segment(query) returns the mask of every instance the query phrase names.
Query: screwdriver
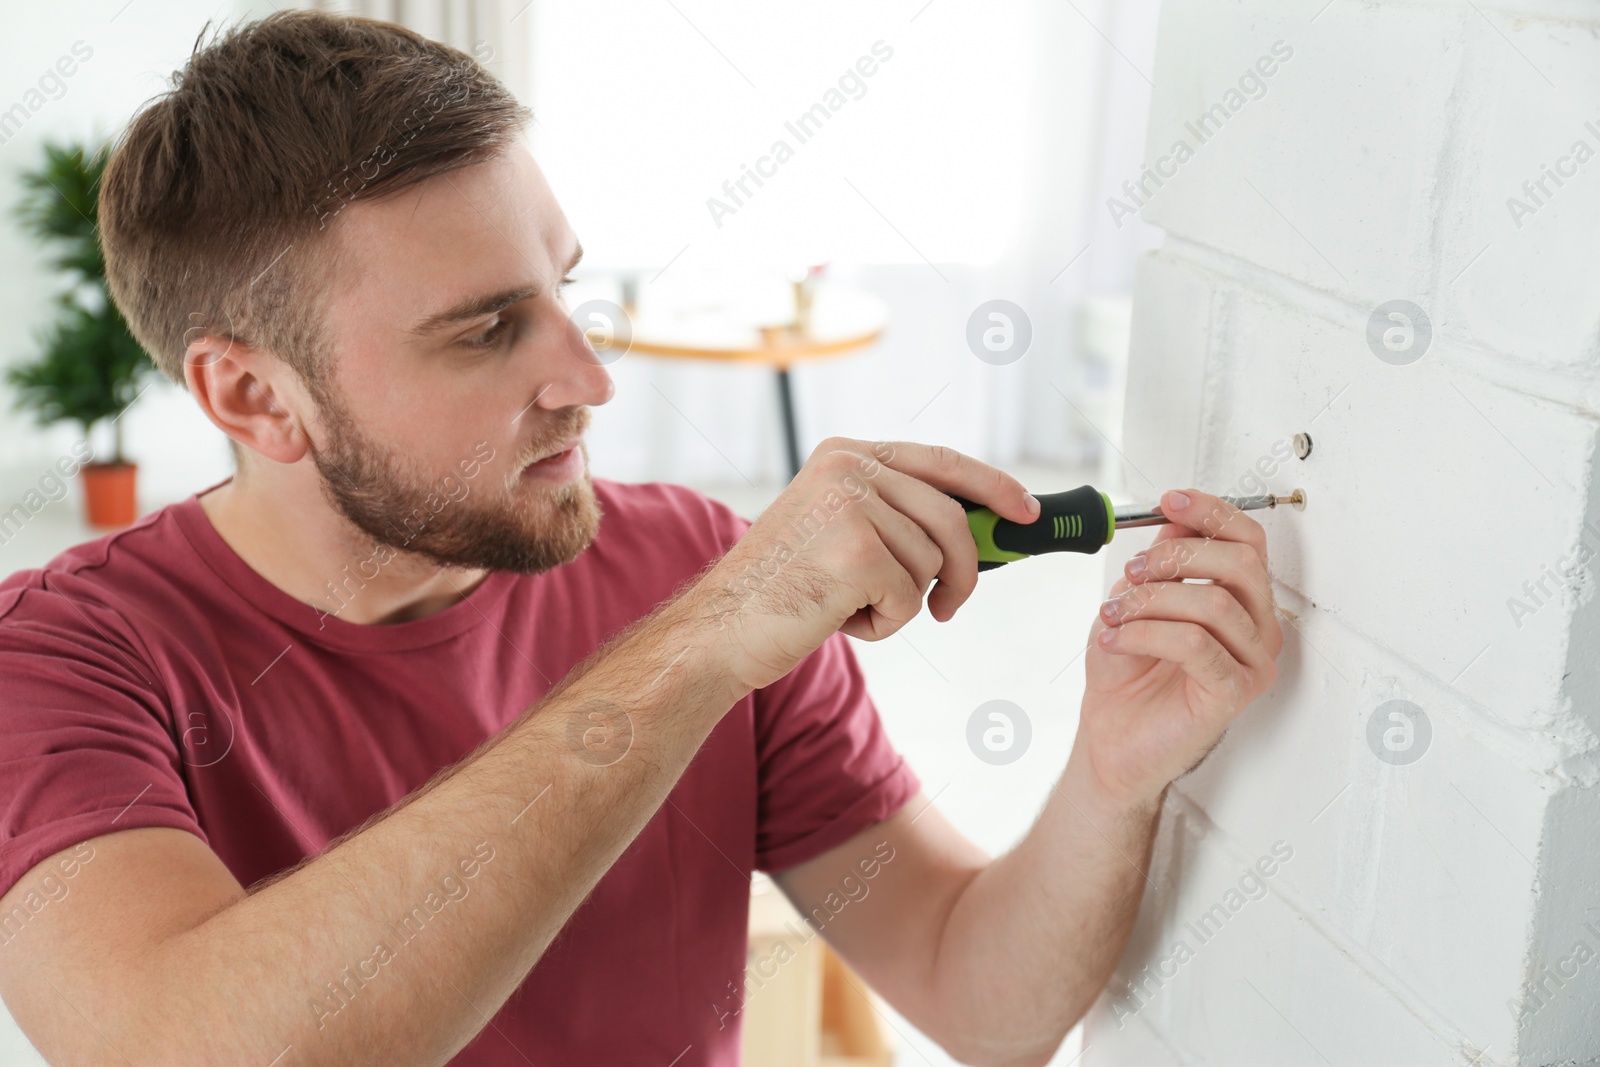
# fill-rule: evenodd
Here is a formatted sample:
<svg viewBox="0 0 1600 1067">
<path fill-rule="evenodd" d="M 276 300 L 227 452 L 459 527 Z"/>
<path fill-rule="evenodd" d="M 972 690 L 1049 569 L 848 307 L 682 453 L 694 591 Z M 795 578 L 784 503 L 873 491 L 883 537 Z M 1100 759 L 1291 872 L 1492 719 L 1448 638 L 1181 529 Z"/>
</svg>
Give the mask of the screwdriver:
<svg viewBox="0 0 1600 1067">
<path fill-rule="evenodd" d="M 1072 490 L 1037 496 L 1041 506 L 1040 517 L 1027 525 L 1004 519 L 988 508 L 958 496 L 954 497 L 966 510 L 969 527 L 978 549 L 980 571 L 993 569 L 1013 561 L 1048 552 L 1073 552 L 1093 555 L 1111 541 L 1116 530 L 1160 525 L 1172 522 L 1154 505 L 1114 507 L 1108 495 L 1087 485 Z M 1245 511 L 1289 505 L 1300 511 L 1306 506 L 1304 490 L 1297 489 L 1288 495 L 1226 496 L 1219 498 Z"/>
</svg>

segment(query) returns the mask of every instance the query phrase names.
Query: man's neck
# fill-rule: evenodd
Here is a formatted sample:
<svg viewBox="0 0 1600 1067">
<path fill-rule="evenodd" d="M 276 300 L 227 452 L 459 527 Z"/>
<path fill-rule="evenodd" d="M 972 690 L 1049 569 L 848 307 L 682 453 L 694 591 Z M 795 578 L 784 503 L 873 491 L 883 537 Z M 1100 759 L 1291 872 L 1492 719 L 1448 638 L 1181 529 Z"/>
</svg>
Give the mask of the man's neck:
<svg viewBox="0 0 1600 1067">
<path fill-rule="evenodd" d="M 487 571 L 443 567 L 415 554 L 382 549 L 329 505 L 318 485 L 254 472 L 244 484 L 237 478 L 200 497 L 200 505 L 217 533 L 248 566 L 291 597 L 344 621 L 359 624 L 397 623 L 429 616 L 463 599 L 487 577 Z"/>
</svg>

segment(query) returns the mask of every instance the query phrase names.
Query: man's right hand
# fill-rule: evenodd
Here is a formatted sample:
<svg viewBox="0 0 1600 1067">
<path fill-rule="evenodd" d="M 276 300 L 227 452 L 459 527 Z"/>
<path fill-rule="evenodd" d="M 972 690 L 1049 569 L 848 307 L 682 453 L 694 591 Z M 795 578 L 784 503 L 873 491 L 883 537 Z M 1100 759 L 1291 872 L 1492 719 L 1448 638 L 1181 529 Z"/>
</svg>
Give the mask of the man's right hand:
<svg viewBox="0 0 1600 1067">
<path fill-rule="evenodd" d="M 729 668 L 744 688 L 758 689 L 779 680 L 837 630 L 868 641 L 890 636 L 917 614 L 930 584 L 938 580 L 928 597 L 928 608 L 937 620 L 948 621 L 972 592 L 978 577 L 977 551 L 963 509 L 951 493 L 987 506 L 1003 517 L 1026 524 L 1038 518 L 1038 503 L 1014 477 L 947 447 L 903 442 L 869 442 L 832 437 L 821 443 L 779 498 L 763 512 L 740 541 L 687 593 L 716 616 L 728 641 Z"/>
</svg>

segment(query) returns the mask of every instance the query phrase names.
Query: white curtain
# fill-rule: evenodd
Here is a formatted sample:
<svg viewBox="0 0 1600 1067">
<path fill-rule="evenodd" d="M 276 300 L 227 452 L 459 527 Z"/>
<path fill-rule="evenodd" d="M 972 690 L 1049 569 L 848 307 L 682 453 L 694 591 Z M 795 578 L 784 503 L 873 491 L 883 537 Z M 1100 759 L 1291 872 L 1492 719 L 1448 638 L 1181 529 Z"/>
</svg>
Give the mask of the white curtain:
<svg viewBox="0 0 1600 1067">
<path fill-rule="evenodd" d="M 315 0 L 309 6 L 326 11 L 360 15 L 404 24 L 427 36 L 474 55 L 520 95 L 529 78 L 528 58 L 531 42 L 529 0 Z"/>
</svg>

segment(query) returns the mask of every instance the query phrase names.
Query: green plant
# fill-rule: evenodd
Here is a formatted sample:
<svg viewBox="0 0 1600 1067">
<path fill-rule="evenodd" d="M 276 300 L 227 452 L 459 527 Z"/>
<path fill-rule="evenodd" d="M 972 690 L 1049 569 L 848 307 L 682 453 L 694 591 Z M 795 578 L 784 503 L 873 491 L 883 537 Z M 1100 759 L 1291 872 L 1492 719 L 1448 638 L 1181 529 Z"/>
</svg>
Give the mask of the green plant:
<svg viewBox="0 0 1600 1067">
<path fill-rule="evenodd" d="M 154 366 L 131 333 L 109 292 L 98 228 L 98 188 L 110 152 L 106 145 L 92 151 L 82 145 L 45 145 L 45 164 L 21 176 L 25 192 L 16 213 L 27 232 L 54 248 L 51 264 L 69 275 L 73 284 L 56 299 L 61 309 L 56 321 L 39 334 L 40 355 L 7 370 L 7 380 L 17 391 L 17 406 L 31 409 L 42 426 L 66 420 L 80 424 L 86 437 L 91 427 L 103 419 L 113 418 L 113 462 L 124 463 L 120 414 L 138 394 L 141 382 Z"/>
</svg>

